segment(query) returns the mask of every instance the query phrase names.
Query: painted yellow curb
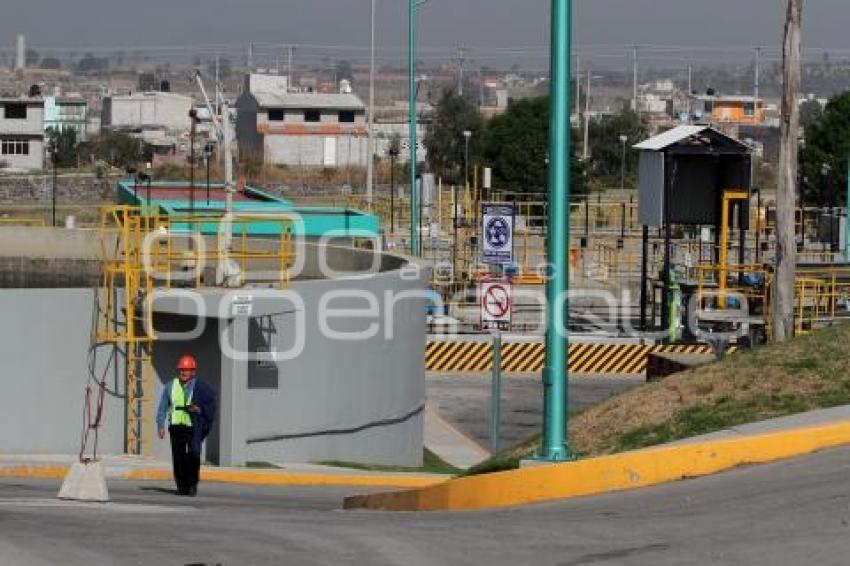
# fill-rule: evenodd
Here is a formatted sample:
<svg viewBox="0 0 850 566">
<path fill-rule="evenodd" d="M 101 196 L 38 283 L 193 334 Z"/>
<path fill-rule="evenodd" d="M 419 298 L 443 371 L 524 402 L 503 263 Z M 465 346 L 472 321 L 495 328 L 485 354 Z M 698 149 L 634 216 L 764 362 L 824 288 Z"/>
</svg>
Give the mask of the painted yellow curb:
<svg viewBox="0 0 850 566">
<path fill-rule="evenodd" d="M 344 474 L 292 473 L 284 471 L 224 470 L 212 468 L 202 468 L 201 477 L 204 481 L 258 485 L 303 486 L 329 486 L 421 488 L 445 482 L 445 478 L 439 476 L 417 475 L 400 475 L 372 473 L 366 474 Z M 0 478 L 64 479 L 68 471 L 68 466 L 54 465 L 15 465 L 0 467 Z M 173 478 L 171 470 L 158 468 L 136 469 L 106 475 L 111 479 L 145 481 L 169 481 Z"/>
<path fill-rule="evenodd" d="M 567 463 L 541 466 L 451 480 L 438 485 L 415 490 L 350 497 L 345 500 L 345 509 L 361 508 L 406 511 L 469 510 L 513 506 L 625 490 L 711 474 L 742 465 L 768 462 L 805 454 L 850 443 L 850 420 L 831 425 L 691 444 L 653 448 Z"/>
<path fill-rule="evenodd" d="M 346 474 L 294 473 L 283 471 L 262 471 L 222 470 L 211 468 L 201 468 L 201 480 L 215 482 L 260 485 L 301 486 L 360 486 L 373 487 L 378 486 L 408 488 L 422 488 L 445 482 L 445 477 L 418 475 Z M 140 469 L 131 471 L 125 475 L 126 479 L 155 481 L 172 479 L 172 471 L 162 469 Z"/>
<path fill-rule="evenodd" d="M 67 475 L 68 467 L 51 465 L 42 466 L 34 465 L 17 465 L 13 466 L 6 466 L 0 467 L 0 477 L 11 478 L 55 479 L 62 479 Z"/>
</svg>

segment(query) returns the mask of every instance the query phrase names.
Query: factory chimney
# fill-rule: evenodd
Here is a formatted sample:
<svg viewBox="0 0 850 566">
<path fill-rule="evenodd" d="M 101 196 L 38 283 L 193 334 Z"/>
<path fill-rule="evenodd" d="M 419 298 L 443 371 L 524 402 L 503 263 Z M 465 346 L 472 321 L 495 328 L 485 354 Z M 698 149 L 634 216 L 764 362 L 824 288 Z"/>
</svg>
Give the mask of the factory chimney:
<svg viewBox="0 0 850 566">
<path fill-rule="evenodd" d="M 15 68 L 17 70 L 21 70 L 25 69 L 26 63 L 25 55 L 26 55 L 25 41 L 25 37 L 22 33 L 17 36 L 17 52 Z"/>
</svg>

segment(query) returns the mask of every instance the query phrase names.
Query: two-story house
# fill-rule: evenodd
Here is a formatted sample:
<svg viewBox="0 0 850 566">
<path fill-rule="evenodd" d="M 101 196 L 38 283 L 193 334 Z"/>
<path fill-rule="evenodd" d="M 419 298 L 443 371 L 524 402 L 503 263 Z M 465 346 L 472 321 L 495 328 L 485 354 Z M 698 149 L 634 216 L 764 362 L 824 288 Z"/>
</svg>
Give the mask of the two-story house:
<svg viewBox="0 0 850 566">
<path fill-rule="evenodd" d="M 44 101 L 39 98 L 0 98 L 0 166 L 9 168 L 30 170 L 37 169 L 43 169 L 45 156 L 44 109 Z"/>
<path fill-rule="evenodd" d="M 760 97 L 757 101 L 753 96 L 738 95 L 731 96 L 693 95 L 692 100 L 692 107 L 696 116 L 703 121 L 720 125 L 757 125 L 763 123 L 765 119 L 765 107 L 764 102 Z"/>
<path fill-rule="evenodd" d="M 245 92 L 237 101 L 237 137 L 240 155 L 246 157 L 253 156 L 268 164 L 298 166 L 334 167 L 343 166 L 365 166 L 367 162 L 367 130 L 365 105 L 356 95 L 347 93 L 329 94 L 307 93 L 291 93 L 278 88 L 274 91 Z"/>
<path fill-rule="evenodd" d="M 45 132 L 52 129 L 61 132 L 72 129 L 76 132 L 78 141 L 86 141 L 88 133 L 88 122 L 87 117 L 88 103 L 84 98 L 76 97 L 44 96 L 44 124 Z"/>
</svg>

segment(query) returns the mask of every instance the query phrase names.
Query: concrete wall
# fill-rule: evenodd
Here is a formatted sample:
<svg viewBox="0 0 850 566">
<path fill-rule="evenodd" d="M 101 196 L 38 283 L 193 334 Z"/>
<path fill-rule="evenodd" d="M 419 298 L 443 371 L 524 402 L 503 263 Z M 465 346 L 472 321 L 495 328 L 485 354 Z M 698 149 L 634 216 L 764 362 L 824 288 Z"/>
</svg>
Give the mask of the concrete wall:
<svg viewBox="0 0 850 566">
<path fill-rule="evenodd" d="M 201 325 L 202 335 L 190 341 L 157 341 L 154 352 L 158 380 L 156 398 L 174 374 L 173 367 L 181 353 L 192 352 L 199 358 L 199 376 L 217 390 L 223 410 L 206 455 L 213 460 L 237 464 L 247 461 L 312 461 L 335 460 L 415 466 L 421 463 L 423 414 L 424 402 L 425 300 L 420 296 L 425 281 L 391 272 L 365 278 L 294 282 L 291 288 L 302 304 L 262 291 L 238 290 L 240 296 L 253 296 L 253 315 L 250 319 L 221 318 L 222 292 L 204 295 L 204 317 L 178 316 L 173 313 L 198 313 L 192 304 L 165 297 L 156 304 L 158 329 L 173 332 Z M 339 295 L 328 304 L 336 312 L 366 309 L 366 300 L 351 293 L 367 293 L 376 298 L 375 312 L 360 318 L 329 317 L 323 323 L 339 336 L 329 336 L 323 331 L 319 305 L 329 291 Z M 221 338 L 233 341 L 233 326 L 245 323 L 246 337 L 244 347 L 233 346 L 256 359 L 236 361 L 221 351 Z M 294 359 L 270 360 L 261 353 L 274 352 L 283 355 L 292 350 L 301 339 L 304 347 Z M 156 441 L 155 455 L 166 458 L 169 449 L 167 441 Z M 372 334 L 361 340 L 348 340 L 363 330 Z M 234 418 L 228 419 L 226 407 L 234 407 Z"/>
<path fill-rule="evenodd" d="M 294 135 L 280 134 L 266 134 L 264 138 L 264 146 L 265 162 L 272 164 L 283 164 L 293 166 L 334 167 L 345 166 L 366 166 L 368 140 L 365 135 L 334 135 L 330 136 L 303 134 Z M 333 154 L 332 163 L 325 163 L 326 153 L 325 149 L 326 139 L 331 139 L 333 144 Z"/>
<path fill-rule="evenodd" d="M 32 136 L 36 135 L 41 136 L 44 132 L 44 107 L 42 102 L 32 103 L 21 101 L 19 103 L 27 104 L 27 115 L 26 119 L 6 119 L 4 108 L 1 108 L 6 104 L 15 104 L 16 102 L 8 101 L 0 102 L 0 135 L 21 135 Z"/>
<path fill-rule="evenodd" d="M 253 460 L 284 461 L 342 460 L 412 466 L 420 463 L 422 452 L 422 410 L 425 399 L 424 373 L 425 325 L 425 274 L 406 269 L 401 259 L 381 254 L 377 263 L 383 271 L 339 279 L 293 281 L 290 291 L 298 298 L 297 305 L 290 298 L 255 289 L 236 289 L 237 294 L 252 297 L 253 312 L 250 318 L 231 314 L 227 290 L 209 290 L 200 294 L 202 309 L 168 294 L 155 304 L 155 326 L 159 332 L 179 332 L 201 325 L 201 335 L 187 341 L 164 336 L 154 344 L 156 388 L 152 393 L 148 425 L 152 431 L 156 405 L 163 387 L 174 375 L 175 362 L 182 353 L 191 352 L 199 358 L 199 377 L 220 394 L 221 414 L 208 444 L 206 458 L 233 465 Z M 7 379 L 0 411 L 14 425 L 0 429 L 0 452 L 39 453 L 67 453 L 77 451 L 85 387 L 94 293 L 87 289 L 1 289 L 0 294 L 0 367 Z M 124 408 L 121 397 L 109 396 L 106 405 L 106 425 L 99 445 L 102 453 L 123 452 Z M 372 262 L 370 252 L 327 247 L 330 266 L 343 271 L 365 271 Z M 222 352 L 222 336 L 248 354 L 287 351 L 296 338 L 304 338 L 304 349 L 293 359 L 238 360 Z M 328 292 L 344 293 L 328 305 L 333 311 L 366 309 L 368 303 L 352 291 L 376 298 L 376 310 L 355 318 L 319 318 L 320 304 Z M 123 395 L 122 353 L 118 353 L 119 364 L 107 365 L 110 346 L 97 350 L 96 375 L 108 370 L 110 388 Z M 317 246 L 309 246 L 305 277 L 318 276 Z M 154 439 L 153 454 L 163 459 L 169 456 L 169 441 Z M 364 340 L 349 340 L 351 332 L 370 330 Z M 331 336 L 322 330 L 323 321 L 329 329 L 348 336 Z M 85 251 L 85 240 L 76 245 Z M 414 296 L 398 298 L 408 291 Z"/>
<path fill-rule="evenodd" d="M 42 133 L 37 136 L 25 138 L 29 145 L 28 154 L 7 154 L 0 152 L 0 162 L 4 163 L 7 167 L 15 169 L 34 170 L 41 170 L 44 166 L 44 158 L 45 146 Z M 0 139 L 10 139 L 9 136 L 2 135 Z M 10 138 L 14 140 L 19 138 Z"/>
<path fill-rule="evenodd" d="M 0 452 L 29 454 L 76 453 L 79 449 L 86 386 L 89 382 L 88 357 L 93 299 L 93 292 L 88 289 L 3 289 L 0 293 L 0 362 L 3 379 L 3 393 L 0 397 L 0 411 L 5 426 L 0 427 Z M 105 404 L 104 426 L 98 443 L 103 453 L 121 453 L 123 446 L 124 418 L 123 403 L 111 394 Z M 107 367 L 107 352 L 99 351 L 97 357 L 96 376 Z M 123 377 L 110 373 L 108 383 L 110 389 L 123 389 Z"/>
<path fill-rule="evenodd" d="M 136 127 L 144 125 L 156 125 L 175 130 L 188 130 L 190 126 L 190 120 L 188 113 L 192 106 L 192 98 L 174 93 L 150 92 L 152 93 L 141 93 L 128 96 L 115 96 L 105 99 L 102 114 L 102 127 Z"/>
</svg>

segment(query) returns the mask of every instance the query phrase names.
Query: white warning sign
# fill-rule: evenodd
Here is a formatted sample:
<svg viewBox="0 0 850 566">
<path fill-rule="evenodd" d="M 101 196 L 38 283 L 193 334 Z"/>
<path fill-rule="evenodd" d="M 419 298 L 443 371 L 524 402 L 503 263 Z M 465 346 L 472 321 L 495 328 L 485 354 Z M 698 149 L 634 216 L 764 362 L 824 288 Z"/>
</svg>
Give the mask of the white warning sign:
<svg viewBox="0 0 850 566">
<path fill-rule="evenodd" d="M 500 281 L 486 281 L 481 283 L 479 296 L 481 309 L 481 330 L 493 330 L 506 331 L 510 330 L 512 319 L 512 296 L 510 284 Z"/>
</svg>

